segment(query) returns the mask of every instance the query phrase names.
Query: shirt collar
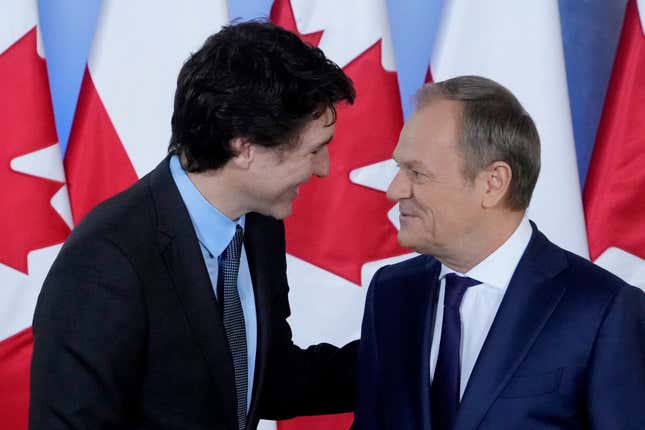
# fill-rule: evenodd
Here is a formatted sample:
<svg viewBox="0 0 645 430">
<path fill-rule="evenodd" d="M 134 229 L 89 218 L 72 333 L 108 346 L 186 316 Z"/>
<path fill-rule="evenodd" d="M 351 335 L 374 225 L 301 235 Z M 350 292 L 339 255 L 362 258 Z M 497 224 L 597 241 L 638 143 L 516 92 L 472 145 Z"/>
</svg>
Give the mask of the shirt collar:
<svg viewBox="0 0 645 430">
<path fill-rule="evenodd" d="M 465 274 L 458 273 L 443 264 L 441 265 L 440 280 L 449 273 L 456 273 L 461 276 L 465 276 L 470 277 L 480 282 L 501 290 L 505 291 L 509 284 L 513 274 L 530 240 L 532 233 L 532 228 L 526 215 L 525 215 L 516 229 L 510 237 L 496 250 Z"/>
<path fill-rule="evenodd" d="M 219 256 L 225 249 L 233 238 L 236 229 L 236 225 L 240 225 L 244 229 L 245 219 L 244 215 L 235 221 L 231 220 L 206 200 L 192 182 L 181 166 L 177 155 L 173 155 L 170 161 L 170 171 L 174 181 L 178 188 L 183 201 L 187 209 L 200 244 L 213 256 Z"/>
</svg>

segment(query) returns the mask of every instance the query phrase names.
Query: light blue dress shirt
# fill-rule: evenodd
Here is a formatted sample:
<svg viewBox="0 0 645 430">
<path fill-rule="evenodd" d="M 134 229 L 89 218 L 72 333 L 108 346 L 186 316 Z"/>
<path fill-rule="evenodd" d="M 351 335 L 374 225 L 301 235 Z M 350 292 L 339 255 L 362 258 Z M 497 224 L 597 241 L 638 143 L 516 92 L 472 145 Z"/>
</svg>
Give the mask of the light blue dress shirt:
<svg viewBox="0 0 645 430">
<path fill-rule="evenodd" d="M 196 233 L 215 296 L 217 296 L 217 284 L 219 268 L 219 259 L 233 237 L 238 224 L 244 229 L 245 219 L 244 215 L 235 221 L 230 220 L 206 200 L 191 181 L 181 166 L 176 154 L 170 161 L 170 171 L 175 183 L 186 206 Z M 243 245 L 241 253 L 238 280 L 238 292 L 240 297 L 245 323 L 248 359 L 248 377 L 247 412 L 250 405 L 253 382 L 257 344 L 257 325 L 255 300 L 246 252 Z"/>
</svg>

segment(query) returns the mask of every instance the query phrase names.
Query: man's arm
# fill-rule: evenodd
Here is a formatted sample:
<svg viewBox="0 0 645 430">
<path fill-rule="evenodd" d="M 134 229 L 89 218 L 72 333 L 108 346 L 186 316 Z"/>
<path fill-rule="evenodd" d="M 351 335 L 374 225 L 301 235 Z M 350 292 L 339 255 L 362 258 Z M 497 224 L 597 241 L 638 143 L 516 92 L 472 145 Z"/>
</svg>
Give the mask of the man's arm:
<svg viewBox="0 0 645 430">
<path fill-rule="evenodd" d="M 378 346 L 375 319 L 375 293 L 377 281 L 382 269 L 379 269 L 373 277 L 368 290 L 363 319 L 359 352 L 358 357 L 358 389 L 357 402 L 352 430 L 377 430 L 382 428 L 381 411 L 382 413 L 379 362 Z"/>
<path fill-rule="evenodd" d="M 588 394 L 588 414 L 591 428 L 601 430 L 619 429 L 626 430 L 645 429 L 645 294 L 634 287 L 625 285 L 621 288 L 608 308 L 596 340 L 589 365 Z"/>
<path fill-rule="evenodd" d="M 260 416 L 267 419 L 283 419 L 299 416 L 350 412 L 354 409 L 356 393 L 356 358 L 358 347 L 358 340 L 339 348 L 325 343 L 311 346 L 304 350 L 295 345 L 292 340 L 292 332 L 287 320 L 291 313 L 288 298 L 289 289 L 286 277 L 286 265 L 283 223 L 271 220 L 263 226 L 264 237 L 268 238 L 264 243 L 270 243 L 270 249 L 264 249 L 273 256 L 280 256 L 273 261 L 277 275 L 273 287 L 270 309 L 272 329 L 265 383 L 259 406 Z"/>
<path fill-rule="evenodd" d="M 274 299 L 271 311 L 274 317 L 273 340 L 267 368 L 266 385 L 261 399 L 260 414 L 265 419 L 284 419 L 296 416 L 318 415 L 353 411 L 355 402 L 356 357 L 358 346 L 358 341 L 351 342 L 341 348 L 325 343 L 311 346 L 304 350 L 293 344 L 291 330 L 286 320 L 290 313 L 286 292 L 277 295 Z"/>
<path fill-rule="evenodd" d="M 124 255 L 112 244 L 106 241 L 87 241 L 64 247 L 49 273 L 38 300 L 33 324 L 34 348 L 31 369 L 31 397 L 29 417 L 29 430 L 54 429 L 94 429 L 133 428 L 132 421 L 140 405 L 137 395 L 140 391 L 141 363 L 145 334 L 145 312 L 136 275 Z"/>
</svg>

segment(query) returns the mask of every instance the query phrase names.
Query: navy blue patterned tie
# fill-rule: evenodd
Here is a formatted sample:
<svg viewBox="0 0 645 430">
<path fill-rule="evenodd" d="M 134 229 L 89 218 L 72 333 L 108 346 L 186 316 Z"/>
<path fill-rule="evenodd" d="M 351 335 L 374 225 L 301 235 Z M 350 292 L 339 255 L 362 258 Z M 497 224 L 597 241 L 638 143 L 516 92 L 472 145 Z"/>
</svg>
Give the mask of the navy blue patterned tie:
<svg viewBox="0 0 645 430">
<path fill-rule="evenodd" d="M 431 401 L 432 405 L 433 430 L 452 430 L 455 420 L 460 400 L 460 377 L 461 369 L 460 364 L 461 322 L 459 310 L 460 305 L 467 288 L 479 284 L 476 280 L 451 273 L 445 279 L 443 319 L 439 351 L 432 384 Z"/>
<path fill-rule="evenodd" d="M 246 430 L 246 424 L 248 376 L 247 349 L 244 316 L 237 287 L 237 283 L 243 237 L 243 229 L 237 224 L 235 234 L 225 251 L 219 267 L 219 278 L 221 282 L 221 297 L 223 313 L 223 323 L 233 363 L 237 406 L 237 415 L 239 430 Z"/>
</svg>

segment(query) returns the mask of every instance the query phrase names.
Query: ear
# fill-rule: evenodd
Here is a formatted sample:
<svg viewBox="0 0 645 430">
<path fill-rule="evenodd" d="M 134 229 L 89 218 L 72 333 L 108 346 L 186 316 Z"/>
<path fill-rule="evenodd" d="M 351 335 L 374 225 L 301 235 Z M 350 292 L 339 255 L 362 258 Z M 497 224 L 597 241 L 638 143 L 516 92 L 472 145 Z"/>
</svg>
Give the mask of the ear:
<svg viewBox="0 0 645 430">
<path fill-rule="evenodd" d="M 492 208 L 503 203 L 510 185 L 512 178 L 512 169 L 508 163 L 501 161 L 496 161 L 491 164 L 481 172 L 484 189 L 482 200 L 482 208 Z"/>
<path fill-rule="evenodd" d="M 231 163 L 240 168 L 245 169 L 249 167 L 252 161 L 254 154 L 254 148 L 252 144 L 247 140 L 243 138 L 238 137 L 231 140 L 230 144 L 234 155 L 230 161 Z"/>
</svg>

